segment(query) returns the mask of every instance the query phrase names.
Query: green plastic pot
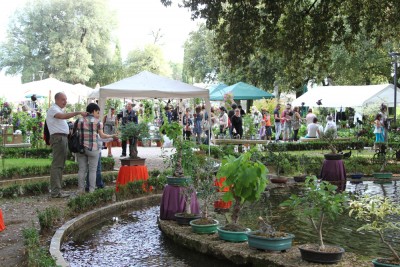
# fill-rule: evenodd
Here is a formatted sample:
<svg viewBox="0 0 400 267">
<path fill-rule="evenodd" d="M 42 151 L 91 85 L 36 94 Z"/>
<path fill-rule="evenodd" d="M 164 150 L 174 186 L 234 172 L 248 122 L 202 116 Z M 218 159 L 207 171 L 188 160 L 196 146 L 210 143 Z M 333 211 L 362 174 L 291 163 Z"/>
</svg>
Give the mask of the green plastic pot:
<svg viewBox="0 0 400 267">
<path fill-rule="evenodd" d="M 191 229 L 192 227 L 192 232 L 199 234 L 212 234 L 217 232 L 217 228 L 219 224 L 219 221 L 214 219 L 214 223 L 212 224 L 203 225 L 201 224 L 197 224 L 197 222 L 201 219 L 198 219 L 190 221 Z"/>
<path fill-rule="evenodd" d="M 167 176 L 167 184 L 173 186 L 184 186 L 190 183 L 191 181 L 191 177 L 179 177 Z"/>
<path fill-rule="evenodd" d="M 287 234 L 287 235 L 283 237 L 273 238 L 266 237 L 258 235 L 259 231 L 253 231 L 248 233 L 247 232 L 248 239 L 248 243 L 249 247 L 259 249 L 273 251 L 284 251 L 291 248 L 292 246 L 292 240 L 294 239 L 294 235 L 292 234 Z"/>
<path fill-rule="evenodd" d="M 392 178 L 392 176 L 393 174 L 389 172 L 379 172 L 377 173 L 373 173 L 373 177 L 377 179 L 388 179 Z"/>
<path fill-rule="evenodd" d="M 250 229 L 248 228 L 247 227 L 245 231 L 237 232 L 229 231 L 221 229 L 223 227 L 217 227 L 218 234 L 220 239 L 231 242 L 244 242 L 248 240 L 248 238 L 247 233 L 250 232 Z"/>
<path fill-rule="evenodd" d="M 374 267 L 399 267 L 400 265 L 395 264 L 391 264 L 383 263 L 378 262 L 378 259 L 373 259 L 375 260 L 372 260 L 373 265 L 374 263 Z"/>
</svg>

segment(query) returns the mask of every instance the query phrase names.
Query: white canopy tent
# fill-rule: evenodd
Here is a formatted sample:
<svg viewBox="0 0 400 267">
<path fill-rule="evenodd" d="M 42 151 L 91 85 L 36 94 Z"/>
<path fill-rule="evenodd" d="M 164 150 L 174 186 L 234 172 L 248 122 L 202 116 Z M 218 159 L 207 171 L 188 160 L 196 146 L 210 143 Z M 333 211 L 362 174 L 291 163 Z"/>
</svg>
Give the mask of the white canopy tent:
<svg viewBox="0 0 400 267">
<path fill-rule="evenodd" d="M 211 108 L 209 97 L 209 90 L 193 86 L 182 82 L 157 75 L 147 71 L 140 72 L 141 73 L 108 85 L 99 88 L 99 105 L 102 111 L 104 108 L 106 98 L 133 98 L 140 99 L 151 98 L 174 99 L 197 98 L 204 98 L 209 115 Z M 209 116 L 209 121 L 211 116 Z"/>
<path fill-rule="evenodd" d="M 359 107 L 374 103 L 385 103 L 390 107 L 394 106 L 394 86 L 391 84 L 383 84 L 381 85 L 346 86 L 319 86 L 310 90 L 292 102 L 292 106 L 301 106 L 303 102 L 305 106 L 313 107 L 317 106 L 324 107 Z M 397 94 L 398 98 L 397 101 L 399 104 L 400 92 L 399 87 L 397 90 Z M 317 104 L 318 100 L 321 100 L 321 105 Z"/>
</svg>

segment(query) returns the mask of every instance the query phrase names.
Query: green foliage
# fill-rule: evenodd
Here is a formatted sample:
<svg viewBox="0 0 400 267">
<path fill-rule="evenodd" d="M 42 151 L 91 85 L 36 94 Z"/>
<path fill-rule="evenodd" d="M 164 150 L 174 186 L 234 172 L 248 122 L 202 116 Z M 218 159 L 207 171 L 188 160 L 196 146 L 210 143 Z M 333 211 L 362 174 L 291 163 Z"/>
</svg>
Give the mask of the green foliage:
<svg viewBox="0 0 400 267">
<path fill-rule="evenodd" d="M 120 136 L 122 140 L 128 140 L 132 138 L 138 139 L 141 140 L 144 138 L 148 138 L 150 137 L 149 128 L 147 124 L 148 123 L 141 122 L 139 123 L 129 122 L 124 125 L 121 125 L 119 128 Z"/>
<path fill-rule="evenodd" d="M 72 199 L 71 198 L 67 204 L 67 205 L 71 210 L 73 212 L 77 213 L 81 213 L 94 208 L 110 203 L 115 192 L 115 188 L 106 188 L 104 189 L 95 190 L 93 193 L 89 194 L 80 195 Z"/>
<path fill-rule="evenodd" d="M 49 189 L 49 182 L 47 181 L 43 181 L 41 182 L 32 183 L 24 184 L 23 186 L 23 190 L 24 194 L 31 195 L 40 195 L 46 193 L 48 193 Z"/>
<path fill-rule="evenodd" d="M 314 141 L 312 142 L 297 142 L 276 143 L 272 142 L 267 145 L 267 149 L 274 152 L 281 151 L 289 151 L 320 150 L 325 149 L 323 150 L 328 150 L 331 142 L 323 141 Z M 350 148 L 356 150 L 362 149 L 368 145 L 364 142 L 355 140 L 343 141 L 335 141 L 335 146 L 338 150 L 342 150 L 342 151 L 346 150 Z"/>
<path fill-rule="evenodd" d="M 397 260 L 400 261 L 400 257 L 389 242 L 385 239 L 385 234 L 389 231 L 399 232 L 400 228 L 400 223 L 389 218 L 394 217 L 400 217 L 400 209 L 397 203 L 392 202 L 389 198 L 382 196 L 372 196 L 364 195 L 350 201 L 350 209 L 349 216 L 353 216 L 364 223 L 357 231 L 372 231 L 378 233 L 380 237 L 382 242 L 387 246 Z"/>
<path fill-rule="evenodd" d="M 319 245 L 321 250 L 325 249 L 323 238 L 323 224 L 326 217 L 334 221 L 338 216 L 344 212 L 347 199 L 347 195 L 345 192 L 341 193 L 337 192 L 337 186 L 325 181 L 318 182 L 317 178 L 314 176 L 308 176 L 304 184 L 305 192 L 300 196 L 292 194 L 289 199 L 280 204 L 281 206 L 288 207 L 294 210 L 297 215 L 309 219 L 319 239 Z"/>
<path fill-rule="evenodd" d="M 43 211 L 36 211 L 38 212 L 38 216 L 40 228 L 42 232 L 52 229 L 56 222 L 60 220 L 62 217 L 62 213 L 60 209 L 56 207 L 48 207 Z"/>
<path fill-rule="evenodd" d="M 257 148 L 254 148 L 244 153 L 243 153 L 237 158 L 230 155 L 223 158 L 222 164 L 217 174 L 217 177 L 227 177 L 223 185 L 231 188 L 230 192 L 225 192 L 222 199 L 225 201 L 235 201 L 235 206 L 232 215 L 232 221 L 236 224 L 238 223 L 239 215 L 242 206 L 244 202 L 253 202 L 259 199 L 267 184 L 267 176 L 268 170 L 262 162 L 258 161 L 252 161 L 251 156 Z"/>
<path fill-rule="evenodd" d="M 52 152 L 51 148 L 7 148 L 4 154 L 4 158 L 8 159 L 15 158 L 13 159 L 24 158 L 50 158 Z"/>
<path fill-rule="evenodd" d="M 39 234 L 37 230 L 33 227 L 27 228 L 22 231 L 27 254 L 28 266 L 33 267 L 40 267 L 44 266 L 49 267 L 57 266 L 56 264 L 56 260 L 50 256 L 48 251 L 40 245 Z"/>
<path fill-rule="evenodd" d="M 45 1 L 28 1 L 25 6 L 17 11 L 10 20 L 7 31 L 7 40 L 0 48 L 0 69 L 5 68 L 8 75 L 21 73 L 23 82 L 32 81 L 32 76 L 39 80 L 38 71 L 44 71 L 44 78 L 48 78 L 50 74 L 61 80 L 74 83 L 88 81 L 93 74 L 91 67 L 105 62 L 110 56 L 109 48 L 112 31 L 115 26 L 115 20 L 110 12 L 106 1 L 102 0 L 95 1 L 85 0 L 80 1 L 74 0 Z"/>
<path fill-rule="evenodd" d="M 257 128 L 256 130 L 255 125 L 252 117 L 248 115 L 249 116 L 244 116 L 242 117 L 243 121 L 244 136 L 248 136 L 250 138 L 251 136 L 255 136 L 256 133 L 257 135 Z"/>
<path fill-rule="evenodd" d="M 161 49 L 159 45 L 153 44 L 148 44 L 142 49 L 136 49 L 129 52 L 127 58 L 125 62 L 126 76 L 131 76 L 139 73 L 143 71 L 147 71 L 163 76 L 169 77 L 172 72 L 169 65 L 166 61 L 163 54 Z"/>
</svg>

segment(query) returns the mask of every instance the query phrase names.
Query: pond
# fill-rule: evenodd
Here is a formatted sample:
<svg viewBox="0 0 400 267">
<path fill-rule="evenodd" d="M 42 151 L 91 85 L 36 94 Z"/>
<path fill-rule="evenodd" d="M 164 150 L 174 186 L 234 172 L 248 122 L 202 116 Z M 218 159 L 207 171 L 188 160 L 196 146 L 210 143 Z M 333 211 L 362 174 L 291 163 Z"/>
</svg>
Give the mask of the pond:
<svg viewBox="0 0 400 267">
<path fill-rule="evenodd" d="M 63 244 L 61 249 L 64 257 L 72 266 L 199 266 L 232 266 L 229 263 L 188 250 L 163 236 L 156 223 L 159 212 L 159 205 L 121 215 L 116 219 L 111 218 L 89 230 L 76 233 Z M 316 242 L 317 238 L 314 234 L 307 220 L 301 220 L 295 217 L 284 209 L 279 207 L 279 204 L 289 197 L 291 193 L 299 192 L 299 187 L 283 187 L 273 189 L 265 193 L 260 201 L 244 208 L 244 212 L 240 219 L 242 224 L 253 229 L 257 228 L 255 220 L 258 216 L 269 217 L 276 229 L 296 234 L 295 244 L 299 244 L 311 242 Z M 370 233 L 360 233 L 356 230 L 361 224 L 348 216 L 344 216 L 334 223 L 329 222 L 326 226 L 324 235 L 326 244 L 336 244 L 344 247 L 346 251 L 353 252 L 370 257 L 377 256 L 390 256 L 390 254 L 377 235 Z M 347 183 L 347 191 L 353 194 L 385 195 L 399 203 L 399 186 L 397 182 L 385 184 L 377 184 L 373 182 L 365 181 L 357 184 Z M 395 243 L 396 248 L 400 250 L 400 238 L 399 233 L 392 233 L 391 238 Z M 223 214 L 215 214 L 222 224 L 226 223 Z"/>
</svg>

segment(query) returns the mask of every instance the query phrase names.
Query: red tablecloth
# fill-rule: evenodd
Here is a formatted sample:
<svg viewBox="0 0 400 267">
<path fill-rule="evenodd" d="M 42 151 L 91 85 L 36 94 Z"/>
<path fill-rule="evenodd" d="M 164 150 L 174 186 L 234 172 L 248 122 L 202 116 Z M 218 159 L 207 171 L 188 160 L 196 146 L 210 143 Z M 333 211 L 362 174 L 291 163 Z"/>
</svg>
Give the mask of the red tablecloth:
<svg viewBox="0 0 400 267">
<path fill-rule="evenodd" d="M 117 193 L 119 190 L 118 186 L 120 185 L 124 185 L 130 182 L 141 180 L 147 180 L 149 176 L 148 174 L 148 170 L 146 166 L 121 166 L 118 175 L 116 183 L 116 189 Z"/>
<path fill-rule="evenodd" d="M 346 186 L 346 172 L 344 164 L 342 160 L 324 160 L 323 165 L 321 171 L 321 179 L 327 181 L 328 181 L 337 186 L 338 186 L 338 190 L 342 191 L 345 190 Z"/>
<path fill-rule="evenodd" d="M 0 232 L 6 229 L 6 228 L 3 217 L 1 208 L 0 211 Z"/>
<path fill-rule="evenodd" d="M 176 186 L 167 185 L 164 189 L 160 207 L 160 219 L 165 220 L 174 220 L 174 214 L 177 213 L 184 212 L 186 204 L 182 193 L 180 193 L 183 189 L 182 187 Z M 199 214 L 199 204 L 195 193 L 193 192 L 191 202 L 191 213 L 195 214 Z"/>
</svg>

